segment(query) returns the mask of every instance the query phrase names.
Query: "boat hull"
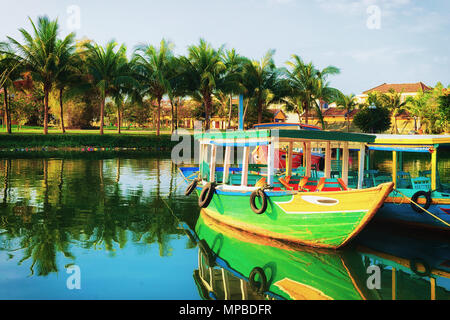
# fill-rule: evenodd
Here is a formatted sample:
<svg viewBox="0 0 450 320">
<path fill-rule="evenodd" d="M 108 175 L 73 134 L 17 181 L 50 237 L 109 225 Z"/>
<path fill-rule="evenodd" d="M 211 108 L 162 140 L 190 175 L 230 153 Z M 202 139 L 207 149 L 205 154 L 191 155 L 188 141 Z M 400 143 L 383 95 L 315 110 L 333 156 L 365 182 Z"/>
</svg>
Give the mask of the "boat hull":
<svg viewBox="0 0 450 320">
<path fill-rule="evenodd" d="M 258 235 L 317 247 L 338 248 L 349 242 L 355 235 L 359 233 L 375 214 L 393 187 L 393 183 L 387 183 L 371 189 L 330 192 L 317 192 L 311 193 L 303 192 L 294 194 L 275 192 L 265 192 L 268 196 L 268 203 L 267 210 L 262 214 L 257 214 L 252 211 L 249 200 L 251 192 L 233 192 L 217 190 L 207 208 L 202 209 L 205 214 L 218 221 Z M 201 188 L 196 189 L 199 193 Z"/>
<path fill-rule="evenodd" d="M 270 293 L 277 297 L 288 299 L 335 300 L 333 299 L 349 300 L 373 299 L 377 297 L 364 285 L 367 274 L 360 256 L 355 251 L 315 249 L 305 246 L 285 244 L 237 230 L 226 225 L 218 223 L 209 217 L 202 214 L 196 224 L 196 233 L 200 239 L 204 239 L 216 256 L 216 265 L 229 271 L 229 275 L 234 275 L 248 282 L 251 272 L 256 267 L 262 267 L 269 280 L 266 293 Z M 216 283 L 215 288 L 220 287 Z"/>
<path fill-rule="evenodd" d="M 425 211 L 419 212 L 414 211 L 410 202 L 394 191 L 386 198 L 384 206 L 380 208 L 379 212 L 376 216 L 376 220 L 388 220 L 413 225 L 424 228 L 440 229 L 450 231 L 450 227 L 449 227 Z M 430 207 L 426 210 L 450 225 L 450 195 L 448 194 L 437 192 L 432 192 L 431 197 L 432 201 Z M 399 189 L 410 199 L 417 190 L 403 189 Z M 426 199 L 422 198 L 418 198 L 418 203 L 424 205 Z"/>
</svg>

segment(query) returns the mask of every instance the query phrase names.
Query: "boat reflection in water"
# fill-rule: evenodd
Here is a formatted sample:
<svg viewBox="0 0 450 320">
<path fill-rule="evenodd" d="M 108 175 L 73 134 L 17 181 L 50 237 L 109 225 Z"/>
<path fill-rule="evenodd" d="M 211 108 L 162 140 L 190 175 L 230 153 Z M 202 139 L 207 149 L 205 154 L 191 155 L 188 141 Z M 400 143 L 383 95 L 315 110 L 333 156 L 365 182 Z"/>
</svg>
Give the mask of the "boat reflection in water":
<svg viewBox="0 0 450 320">
<path fill-rule="evenodd" d="M 393 232 L 375 229 L 371 226 L 358 237 L 353 246 L 342 250 L 327 250 L 289 244 L 272 239 L 264 238 L 224 225 L 202 213 L 197 222 L 195 229 L 199 246 L 198 262 L 200 267 L 194 271 L 194 279 L 202 299 L 247 300 L 274 299 L 342 300 L 403 299 L 450 299 L 450 242 L 418 238 L 402 235 L 391 236 Z"/>
</svg>

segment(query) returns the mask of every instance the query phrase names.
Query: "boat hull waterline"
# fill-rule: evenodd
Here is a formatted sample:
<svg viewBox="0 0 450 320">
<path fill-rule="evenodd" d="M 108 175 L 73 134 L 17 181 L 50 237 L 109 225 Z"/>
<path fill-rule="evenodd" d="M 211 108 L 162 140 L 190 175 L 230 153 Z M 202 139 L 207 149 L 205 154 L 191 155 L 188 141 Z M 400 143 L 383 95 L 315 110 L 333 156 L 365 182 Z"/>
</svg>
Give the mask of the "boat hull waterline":
<svg viewBox="0 0 450 320">
<path fill-rule="evenodd" d="M 222 190 L 218 187 L 207 208 L 202 209 L 204 213 L 217 221 L 261 236 L 318 247 L 338 249 L 348 243 L 352 238 L 358 234 L 373 217 L 393 188 L 393 183 L 385 183 L 373 188 L 331 192 L 311 192 L 287 193 L 267 191 L 268 199 L 268 205 L 266 211 L 261 214 L 257 214 L 252 211 L 249 201 L 250 192 L 228 191 Z M 201 191 L 200 185 L 197 189 L 198 195 Z"/>
</svg>

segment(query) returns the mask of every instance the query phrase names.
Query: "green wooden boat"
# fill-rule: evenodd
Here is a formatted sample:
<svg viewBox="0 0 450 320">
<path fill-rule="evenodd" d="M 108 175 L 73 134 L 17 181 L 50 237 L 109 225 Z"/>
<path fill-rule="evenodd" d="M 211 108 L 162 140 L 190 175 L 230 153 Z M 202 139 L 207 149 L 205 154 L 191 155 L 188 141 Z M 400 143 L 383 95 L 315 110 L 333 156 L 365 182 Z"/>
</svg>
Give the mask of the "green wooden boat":
<svg viewBox="0 0 450 320">
<path fill-rule="evenodd" d="M 374 137 L 370 135 L 323 131 L 291 130 L 251 130 L 245 131 L 202 133 L 194 137 L 200 141 L 200 166 L 196 168 L 180 168 L 186 179 L 196 177 L 186 189 L 187 196 L 196 188 L 199 198 L 199 204 L 205 214 L 218 221 L 262 236 L 324 248 L 338 248 L 343 246 L 359 233 L 372 218 L 392 190 L 393 182 L 385 183 L 373 188 L 362 189 L 363 167 L 365 162 L 361 162 L 359 188 L 350 190 L 347 186 L 348 174 L 348 166 L 343 169 L 343 177 L 338 179 L 331 178 L 331 149 L 340 145 L 343 149 L 343 157 L 348 159 L 350 147 L 365 152 L 365 143 L 372 141 Z M 311 151 L 313 147 L 323 147 L 325 151 L 325 164 L 324 177 L 316 178 L 311 175 Z M 288 147 L 286 173 L 275 172 L 274 164 L 274 149 L 283 144 Z M 268 146 L 267 165 L 254 167 L 250 162 L 251 149 L 262 145 Z M 292 167 L 293 148 L 299 145 L 303 147 L 306 170 L 303 174 L 296 174 Z M 232 153 L 238 152 L 238 163 L 234 164 Z M 219 156 L 224 147 L 223 167 Z"/>
<path fill-rule="evenodd" d="M 212 253 L 205 252 L 204 247 L 199 252 L 199 270 L 193 273 L 201 294 L 205 299 L 213 298 L 220 299 L 280 299 L 313 300 L 363 300 L 376 298 L 372 292 L 365 286 L 365 269 L 360 256 L 355 252 L 344 250 L 340 251 L 289 245 L 273 239 L 262 238 L 219 223 L 203 213 L 196 224 L 196 232 L 199 238 L 205 241 Z M 207 256 L 211 254 L 215 256 L 213 264 Z M 252 277 L 252 272 L 258 275 Z M 265 280 L 260 279 L 265 276 Z"/>
<path fill-rule="evenodd" d="M 265 238 L 219 223 L 202 212 L 195 226 L 195 234 L 199 244 L 198 269 L 194 271 L 194 278 L 202 299 L 246 300 L 277 299 L 350 300 L 443 299 L 450 300 L 450 242 L 444 238 L 420 237 L 409 232 L 400 233 L 386 226 L 372 225 L 364 230 L 357 238 L 353 246 L 337 251 L 290 244 L 275 239 Z M 380 274 L 380 289 L 369 288 L 366 283 L 373 272 L 368 272 L 368 267 L 379 266 Z"/>
</svg>

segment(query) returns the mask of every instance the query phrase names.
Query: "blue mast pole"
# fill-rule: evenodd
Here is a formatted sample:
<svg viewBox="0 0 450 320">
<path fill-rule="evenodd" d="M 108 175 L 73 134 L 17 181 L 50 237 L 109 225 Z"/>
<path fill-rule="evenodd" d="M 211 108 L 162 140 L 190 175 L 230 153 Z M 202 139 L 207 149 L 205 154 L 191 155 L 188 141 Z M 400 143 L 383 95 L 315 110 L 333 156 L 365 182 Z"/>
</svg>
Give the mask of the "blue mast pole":
<svg viewBox="0 0 450 320">
<path fill-rule="evenodd" d="M 241 93 L 239 96 L 239 125 L 238 129 L 240 130 L 244 130 L 243 115 L 243 96 Z"/>
</svg>

